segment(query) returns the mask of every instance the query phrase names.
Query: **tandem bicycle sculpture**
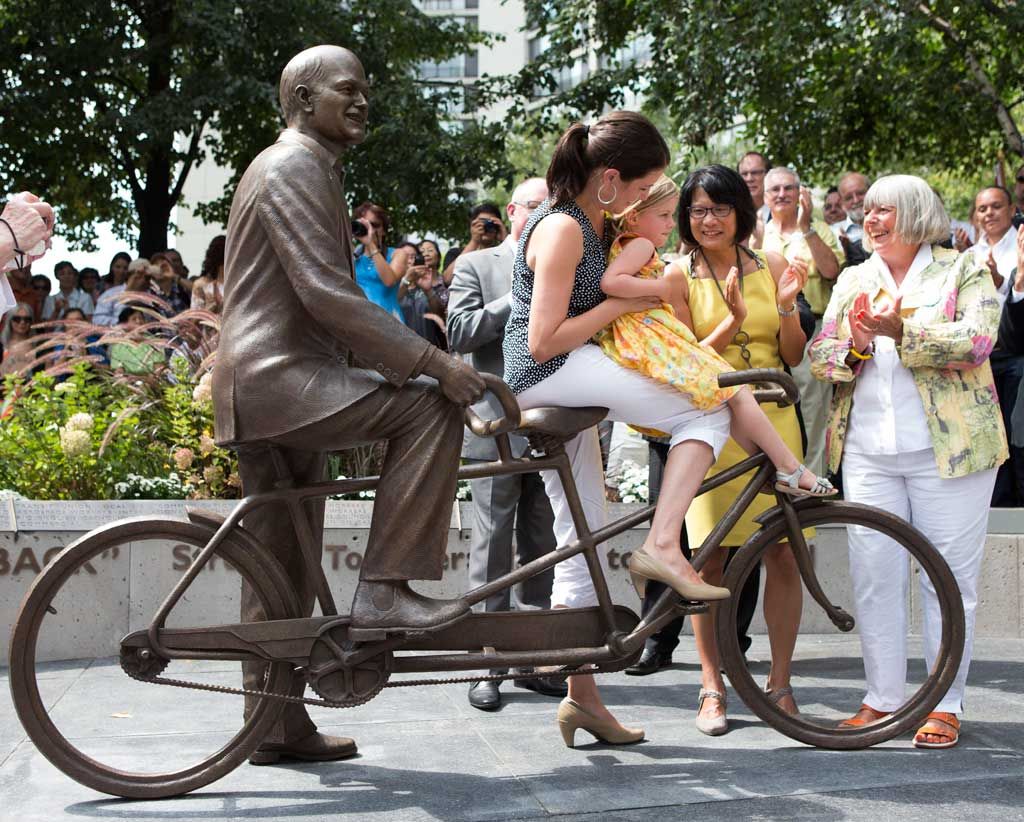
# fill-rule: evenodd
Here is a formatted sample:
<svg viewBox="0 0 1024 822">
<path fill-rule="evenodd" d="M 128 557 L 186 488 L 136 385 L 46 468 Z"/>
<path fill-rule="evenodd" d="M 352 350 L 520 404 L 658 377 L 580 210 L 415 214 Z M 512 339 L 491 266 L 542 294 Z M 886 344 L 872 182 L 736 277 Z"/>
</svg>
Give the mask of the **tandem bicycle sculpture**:
<svg viewBox="0 0 1024 822">
<path fill-rule="evenodd" d="M 338 609 L 312 547 L 303 511 L 304 501 L 375 487 L 377 476 L 294 486 L 271 446 L 267 455 L 281 466 L 278 489 L 241 499 L 227 518 L 192 508 L 185 520 L 133 517 L 98 528 L 66 547 L 33 582 L 14 626 L 10 653 L 10 685 L 18 715 L 33 743 L 56 767 L 85 786 L 127 798 L 155 798 L 181 794 L 215 781 L 242 763 L 257 747 L 288 701 L 339 709 L 364 704 L 387 687 L 434 684 L 482 678 L 391 678 L 395 674 L 447 674 L 524 666 L 553 666 L 596 673 L 618 671 L 637 661 L 646 638 L 678 615 L 703 612 L 708 605 L 683 601 L 669 588 L 644 620 L 611 599 L 598 555 L 599 545 L 652 518 L 653 506 L 632 512 L 593 532 L 587 528 L 563 443 L 605 417 L 603 408 L 537 408 L 521 412 L 509 388 L 495 377 L 485 377 L 504 410 L 501 419 L 483 420 L 467 410 L 467 423 L 478 435 L 495 437 L 500 459 L 461 468 L 462 479 L 553 469 L 559 471 L 579 539 L 460 597 L 470 606 L 582 552 L 586 559 L 600 604 L 590 608 L 469 614 L 453 625 L 356 643 L 348 635 L 349 616 Z M 854 749 L 881 743 L 917 726 L 947 690 L 959 666 L 964 642 L 964 619 L 959 590 L 948 566 L 924 536 L 900 518 L 864 505 L 776 494 L 777 505 L 758 518 L 760 525 L 728 567 L 723 585 L 738 592 L 768 546 L 788 539 L 808 593 L 840 631 L 851 631 L 855 619 L 830 600 L 817 576 L 803 529 L 833 525 L 873 529 L 893 539 L 914 561 L 936 590 L 942 615 L 941 644 L 935 666 L 902 707 L 880 721 L 861 728 L 836 728 L 851 699 L 835 706 L 804 704 L 805 713 L 789 716 L 766 696 L 746 667 L 735 630 L 736 597 L 718 604 L 717 637 L 728 679 L 750 710 L 781 733 L 807 744 L 832 749 Z M 119 660 L 98 674 L 138 689 L 130 693 L 147 700 L 139 735 L 84 745 L 85 729 L 96 729 L 47 694 L 47 665 L 37 660 L 41 631 L 71 632 L 84 604 L 74 598 L 81 585 L 95 585 L 95 563 L 142 544 L 152 544 L 165 563 L 170 546 L 188 546 L 192 561 L 153 611 L 132 614 L 133 631 L 106 628 L 111 639 L 119 638 Z M 300 536 L 309 579 L 314 580 L 321 615 L 300 619 L 296 597 L 281 565 L 240 523 L 246 513 L 266 504 L 285 504 Z M 201 593 L 202 571 L 224 562 L 248 582 L 260 599 L 268 621 L 205 625 L 198 616 L 210 610 Z M 768 481 L 775 469 L 761 452 L 704 481 L 701 494 L 751 471 L 750 480 L 692 559 L 699 570 Z M 144 731 L 161 729 L 160 688 L 194 688 L 199 727 L 169 748 L 146 738 Z M 770 369 L 722 374 L 721 385 L 755 384 L 758 400 L 789 404 L 798 396 L 790 376 Z M 239 662 L 265 662 L 266 676 L 261 690 L 238 688 Z M 513 430 L 530 438 L 532 454 L 513 459 L 508 436 Z M 148 568 L 134 561 L 130 571 L 107 582 L 112 585 L 144 578 Z M 318 699 L 294 693 L 290 683 L 297 668 Z M 247 695 L 250 706 L 243 719 L 241 704 L 227 705 L 215 694 Z M 100 692 L 96 709 L 105 723 L 111 716 Z M 133 697 L 125 697 L 125 711 L 140 710 Z"/>
</svg>

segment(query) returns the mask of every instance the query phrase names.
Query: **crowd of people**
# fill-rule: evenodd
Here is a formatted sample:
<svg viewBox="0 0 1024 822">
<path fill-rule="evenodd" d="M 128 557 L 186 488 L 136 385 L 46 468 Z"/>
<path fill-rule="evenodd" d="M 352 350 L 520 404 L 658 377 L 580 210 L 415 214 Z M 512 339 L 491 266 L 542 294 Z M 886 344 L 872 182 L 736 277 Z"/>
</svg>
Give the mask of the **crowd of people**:
<svg viewBox="0 0 1024 822">
<path fill-rule="evenodd" d="M 590 126 L 575 124 L 561 137 L 546 176 L 522 180 L 504 209 L 486 202 L 471 210 L 466 243 L 443 254 L 436 241 L 397 241 L 387 209 L 367 201 L 352 211 L 353 277 L 366 298 L 427 342 L 507 381 L 524 409 L 547 405 L 607 407 L 610 418 L 635 426 L 649 439 L 656 513 L 644 544 L 633 553 L 630 568 L 648 610 L 666 585 L 694 601 L 740 597 L 748 626 L 758 595 L 758 577 L 737 593 L 719 587 L 729 557 L 758 528 L 754 518 L 774 503 L 767 497 L 749 509 L 699 574 L 689 565 L 689 544 L 702 542 L 734 497 L 741 479 L 694 499 L 700 481 L 761 447 L 776 465 L 776 490 L 797 495 L 830 496 L 840 483 L 847 498 L 894 512 L 920 528 L 949 562 L 963 594 L 968 640 L 959 676 L 914 740 L 919 747 L 950 747 L 958 741 L 988 507 L 1024 505 L 1024 166 L 1015 171 L 1013 190 L 997 184 L 979 190 L 967 221 L 951 221 L 937 193 L 916 176 L 843 173 L 818 208 L 795 168 L 771 164 L 761 152 L 745 153 L 735 169 L 718 163 L 694 170 L 679 187 L 664 174 L 670 158 L 661 134 L 639 114 L 612 111 Z M 211 242 L 199 277 L 190 276 L 174 249 L 143 258 L 117 253 L 106 274 L 61 260 L 54 267 L 57 291 L 18 254 L 6 277 L 11 307 L 2 328 L 3 375 L 45 368 L 31 345 L 34 329 L 73 323 L 142 329 L 155 313 L 168 319 L 194 309 L 219 314 L 224 306 L 225 237 Z M 470 581 L 480 586 L 576 537 L 564 489 L 555 473 L 475 479 Z M 854 728 L 881 719 L 905 700 L 908 566 L 885 538 L 850 530 L 851 569 L 868 685 L 862 706 L 843 723 Z M 789 673 L 801 615 L 801 577 L 787 545 L 779 542 L 766 552 L 764 608 L 773 659 L 765 688 L 783 711 L 799 713 Z M 516 683 L 544 694 L 564 696 L 558 720 L 567 745 L 581 728 L 612 744 L 638 741 L 644 731 L 620 725 L 604 705 L 593 678 L 580 674 L 564 682 L 543 671 L 522 670 Z M 483 609 L 585 607 L 597 601 L 582 554 L 479 606 Z M 711 613 L 692 618 L 703 672 L 695 724 L 710 736 L 728 731 L 727 703 Z M 750 368 L 788 369 L 800 386 L 800 406 L 761 412 L 748 392 L 718 389 L 719 373 Z M 602 457 L 596 428 L 565 443 L 590 530 L 606 521 Z M 167 354 L 138 340 L 95 347 L 112 368 L 149 373 Z M 681 622 L 653 635 L 631 674 L 648 675 L 669 664 Z M 925 655 L 929 663 L 937 654 L 940 625 L 935 594 L 923 580 Z M 471 685 L 468 701 L 484 711 L 501 706 L 499 684 L 488 679 Z M 466 433 L 462 456 L 465 461 L 492 461 L 495 445 Z M 662 253 L 674 228 L 680 246 Z M 512 442 L 518 456 L 527 448 L 521 437 Z"/>
<path fill-rule="evenodd" d="M 127 252 L 115 253 L 105 276 L 89 266 L 79 270 L 68 260 L 59 261 L 52 267 L 58 286 L 54 292 L 50 278 L 32 271 L 32 262 L 10 268 L 6 275 L 15 310 L 0 324 L 0 376 L 18 374 L 26 377 L 82 354 L 75 346 L 62 344 L 53 335 L 71 329 L 87 343 L 88 354 L 98 361 L 134 374 L 147 374 L 172 354 L 176 347 L 164 344 L 169 332 L 152 325 L 197 310 L 220 314 L 226 237 L 219 235 L 209 243 L 199 275 L 190 275 L 178 250 L 170 249 L 152 254 L 149 258 L 133 257 Z M 122 328 L 131 338 L 103 344 L 97 342 L 112 327 Z M 49 339 L 42 342 L 38 335 L 46 335 Z"/>
</svg>

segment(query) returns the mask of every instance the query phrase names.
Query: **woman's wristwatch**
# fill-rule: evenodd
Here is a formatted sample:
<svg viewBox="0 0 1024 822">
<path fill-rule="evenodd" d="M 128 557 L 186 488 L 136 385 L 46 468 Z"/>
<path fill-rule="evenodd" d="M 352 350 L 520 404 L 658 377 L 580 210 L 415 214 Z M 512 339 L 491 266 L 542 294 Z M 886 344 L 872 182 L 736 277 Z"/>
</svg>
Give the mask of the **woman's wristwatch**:
<svg viewBox="0 0 1024 822">
<path fill-rule="evenodd" d="M 777 310 L 779 315 L 783 317 L 788 317 L 793 315 L 797 310 L 797 304 L 795 300 L 790 309 L 785 310 L 777 304 Z"/>
</svg>

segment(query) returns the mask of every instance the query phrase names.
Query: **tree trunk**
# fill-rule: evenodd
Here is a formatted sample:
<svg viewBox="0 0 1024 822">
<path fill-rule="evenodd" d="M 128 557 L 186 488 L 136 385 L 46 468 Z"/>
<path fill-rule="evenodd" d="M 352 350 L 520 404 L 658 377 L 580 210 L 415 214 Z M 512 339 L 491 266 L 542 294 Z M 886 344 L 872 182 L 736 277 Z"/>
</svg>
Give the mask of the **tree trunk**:
<svg viewBox="0 0 1024 822">
<path fill-rule="evenodd" d="M 165 136 L 153 137 L 144 159 L 145 167 L 141 198 L 136 198 L 140 224 L 139 252 L 144 258 L 167 248 L 167 232 L 172 204 L 170 196 L 172 163 L 173 134 Z M 173 0 L 155 0 L 147 6 L 142 18 L 147 40 L 147 99 L 152 100 L 170 89 L 172 72 L 171 60 L 174 16 Z"/>
</svg>

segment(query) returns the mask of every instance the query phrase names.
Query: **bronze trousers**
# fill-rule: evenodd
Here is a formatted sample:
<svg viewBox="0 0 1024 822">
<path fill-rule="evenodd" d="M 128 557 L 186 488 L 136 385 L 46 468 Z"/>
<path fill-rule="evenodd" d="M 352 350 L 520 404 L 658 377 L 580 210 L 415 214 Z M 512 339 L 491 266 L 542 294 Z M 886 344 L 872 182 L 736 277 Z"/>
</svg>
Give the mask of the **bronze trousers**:
<svg viewBox="0 0 1024 822">
<path fill-rule="evenodd" d="M 389 442 L 374 505 L 369 537 L 361 568 L 360 579 L 377 580 L 441 579 L 463 435 L 463 409 L 444 398 L 433 379 L 419 378 L 397 388 L 381 378 L 379 388 L 348 407 L 316 423 L 269 440 L 281 451 L 297 484 L 308 484 L 325 478 L 326 453 L 382 440 Z M 285 505 L 264 506 L 245 517 L 244 526 L 282 562 L 296 590 L 303 616 L 311 616 L 316 597 Z M 245 495 L 272 489 L 277 476 L 267 450 L 256 444 L 239 449 L 239 466 Z M 266 742 L 294 741 L 316 730 L 303 705 L 289 704 Z M 324 500 L 305 503 L 319 558 L 322 552 Z M 241 614 L 244 621 L 257 621 L 266 618 L 248 587 L 243 584 Z M 261 689 L 266 666 L 258 663 L 243 664 L 245 687 Z M 296 675 L 291 693 L 301 695 L 306 682 Z"/>
</svg>

